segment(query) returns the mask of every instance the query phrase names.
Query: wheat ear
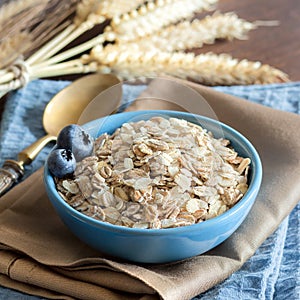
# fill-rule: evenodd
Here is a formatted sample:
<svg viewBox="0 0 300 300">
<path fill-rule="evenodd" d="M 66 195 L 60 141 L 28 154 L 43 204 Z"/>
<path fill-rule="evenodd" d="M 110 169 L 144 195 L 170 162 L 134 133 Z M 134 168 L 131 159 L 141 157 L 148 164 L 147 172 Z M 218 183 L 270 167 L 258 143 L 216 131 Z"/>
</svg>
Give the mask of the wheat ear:
<svg viewBox="0 0 300 300">
<path fill-rule="evenodd" d="M 81 0 L 77 6 L 76 15 L 73 22 L 77 25 L 87 20 L 88 16 L 93 13 L 104 16 L 106 18 L 111 19 L 114 17 L 119 16 L 128 12 L 138 7 L 146 1 L 144 0 Z"/>
<path fill-rule="evenodd" d="M 212 9 L 213 5 L 217 4 L 217 0 L 191 0 L 187 1 L 183 0 L 156 0 L 158 1 L 146 3 L 139 8 L 121 16 L 113 18 L 111 25 L 107 30 L 111 30 L 117 35 L 116 40 L 130 41 L 153 33 L 170 24 L 175 23 L 183 19 L 188 19 L 192 17 L 195 12 L 199 11 Z"/>
<path fill-rule="evenodd" d="M 134 53 L 131 51 L 112 51 L 95 47 L 91 52 L 91 59 L 98 61 L 100 70 L 102 69 L 106 72 L 109 70 L 122 78 L 127 79 L 142 77 L 150 77 L 162 75 L 170 75 L 181 78 L 194 80 L 207 85 L 216 85 L 263 84 L 288 81 L 287 75 L 281 71 L 270 66 L 259 62 L 253 62 L 246 60 L 239 61 L 226 54 L 217 55 L 212 53 L 201 54 L 197 56 L 191 53 L 148 52 L 139 51 Z"/>
<path fill-rule="evenodd" d="M 129 43 L 125 43 L 119 40 L 119 45 L 124 45 L 127 49 L 132 46 L 132 49 L 149 50 L 153 50 L 157 49 L 170 52 L 194 48 L 199 48 L 203 46 L 203 44 L 213 44 L 218 39 L 226 39 L 231 40 L 235 38 L 238 39 L 246 39 L 249 31 L 258 27 L 256 23 L 252 23 L 239 18 L 235 13 L 230 12 L 225 14 L 216 13 L 211 16 L 207 16 L 203 19 L 196 19 L 191 22 L 185 21 L 179 23 L 175 25 L 171 25 L 164 28 L 152 35 L 150 35 L 140 38 Z"/>
</svg>

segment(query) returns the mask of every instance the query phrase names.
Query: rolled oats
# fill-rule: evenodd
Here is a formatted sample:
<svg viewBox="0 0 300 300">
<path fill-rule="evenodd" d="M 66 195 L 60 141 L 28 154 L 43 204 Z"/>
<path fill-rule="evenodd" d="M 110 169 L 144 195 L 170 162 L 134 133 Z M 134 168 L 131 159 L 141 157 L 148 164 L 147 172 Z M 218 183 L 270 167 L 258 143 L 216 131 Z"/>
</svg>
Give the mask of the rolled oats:
<svg viewBox="0 0 300 300">
<path fill-rule="evenodd" d="M 239 157 L 237 152 L 230 146 L 230 142 L 226 139 L 215 139 L 210 132 L 197 125 L 175 118 L 166 119 L 161 117 L 154 117 L 147 121 L 125 123 L 111 135 L 103 134 L 95 142 L 94 156 L 88 157 L 78 163 L 74 175 L 74 179 L 55 179 L 56 185 L 60 195 L 69 205 L 85 214 L 97 219 L 114 224 L 141 229 L 152 228 L 156 229 L 192 225 L 220 215 L 238 202 L 246 192 L 248 188 L 247 180 L 249 167 L 251 162 L 249 158 Z"/>
<path fill-rule="evenodd" d="M 106 165 L 105 165 L 101 167 L 99 171 L 101 176 L 104 178 L 107 178 L 111 177 L 112 173 L 112 172 L 111 168 Z M 99 166 L 98 167 L 99 169 Z"/>
<path fill-rule="evenodd" d="M 77 194 L 79 191 L 78 185 L 73 181 L 67 180 L 63 180 L 62 183 L 62 185 L 64 189 L 72 194 Z"/>
<path fill-rule="evenodd" d="M 238 167 L 237 170 L 240 173 L 238 174 L 242 174 L 246 169 L 251 162 L 252 161 L 248 158 L 245 158 L 245 160 L 244 158 Z"/>
</svg>

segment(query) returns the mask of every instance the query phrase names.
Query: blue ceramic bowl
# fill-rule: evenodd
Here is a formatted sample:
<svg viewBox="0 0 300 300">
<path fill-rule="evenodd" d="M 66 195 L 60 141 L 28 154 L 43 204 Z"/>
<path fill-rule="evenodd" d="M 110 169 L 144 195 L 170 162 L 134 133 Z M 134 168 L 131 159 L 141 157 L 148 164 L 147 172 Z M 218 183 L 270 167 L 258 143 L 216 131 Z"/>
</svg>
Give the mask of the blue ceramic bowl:
<svg viewBox="0 0 300 300">
<path fill-rule="evenodd" d="M 60 217 L 69 229 L 84 242 L 94 248 L 113 256 L 132 261 L 146 263 L 163 263 L 181 260 L 204 253 L 218 245 L 230 236 L 240 225 L 246 217 L 254 203 L 260 187 L 262 178 L 262 166 L 258 153 L 249 141 L 237 131 L 226 125 L 214 120 L 188 113 L 171 111 L 137 111 L 139 112 L 120 113 L 96 120 L 83 126 L 95 137 L 105 132 L 112 133 L 125 122 L 136 121 L 158 115 L 180 118 L 198 124 L 212 132 L 215 137 L 224 137 L 230 140 L 232 145 L 240 155 L 251 159 L 251 167 L 249 177 L 249 189 L 241 200 L 233 207 L 221 215 L 198 224 L 182 227 L 166 229 L 134 229 L 110 224 L 89 217 L 77 211 L 67 204 L 59 195 L 55 187 L 55 183 L 46 165 L 44 173 L 44 180 L 47 193 L 49 198 Z"/>
</svg>

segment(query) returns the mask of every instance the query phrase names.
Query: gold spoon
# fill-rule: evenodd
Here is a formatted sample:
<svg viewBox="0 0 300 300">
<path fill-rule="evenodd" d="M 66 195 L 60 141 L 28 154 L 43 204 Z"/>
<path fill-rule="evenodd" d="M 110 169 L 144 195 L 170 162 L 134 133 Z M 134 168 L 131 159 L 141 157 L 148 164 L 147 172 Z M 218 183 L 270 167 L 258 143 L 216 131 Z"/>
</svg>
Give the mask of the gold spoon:
<svg viewBox="0 0 300 300">
<path fill-rule="evenodd" d="M 58 134 L 63 127 L 70 124 L 76 124 L 85 108 L 91 103 L 93 106 L 93 111 L 96 112 L 98 118 L 110 114 L 116 110 L 120 104 L 122 96 L 122 88 L 120 84 L 120 80 L 114 75 L 97 73 L 85 76 L 75 81 L 55 95 L 47 105 L 44 111 L 43 118 L 43 126 L 47 134 L 18 154 L 18 160 L 6 160 L 1 169 L 0 167 L 0 196 L 6 192 L 16 181 L 24 175 L 24 165 L 30 164 L 44 147 L 51 141 L 55 141 Z M 115 85 L 119 87 L 113 97 L 108 100 L 107 97 L 101 97 L 101 92 Z M 95 116 L 95 115 L 90 118 L 92 119 L 84 121 L 91 121 Z"/>
</svg>

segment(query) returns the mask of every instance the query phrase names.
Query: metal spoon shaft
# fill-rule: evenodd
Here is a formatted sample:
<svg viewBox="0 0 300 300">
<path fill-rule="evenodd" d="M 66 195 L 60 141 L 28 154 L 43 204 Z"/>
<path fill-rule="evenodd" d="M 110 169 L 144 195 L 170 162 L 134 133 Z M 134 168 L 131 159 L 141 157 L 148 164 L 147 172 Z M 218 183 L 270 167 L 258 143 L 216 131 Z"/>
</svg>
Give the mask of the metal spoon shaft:
<svg viewBox="0 0 300 300">
<path fill-rule="evenodd" d="M 41 138 L 23 150 L 18 154 L 18 160 L 24 164 L 24 165 L 29 164 L 33 161 L 40 152 L 49 142 L 57 140 L 56 139 L 56 137 L 52 135 L 49 134 Z"/>
</svg>

